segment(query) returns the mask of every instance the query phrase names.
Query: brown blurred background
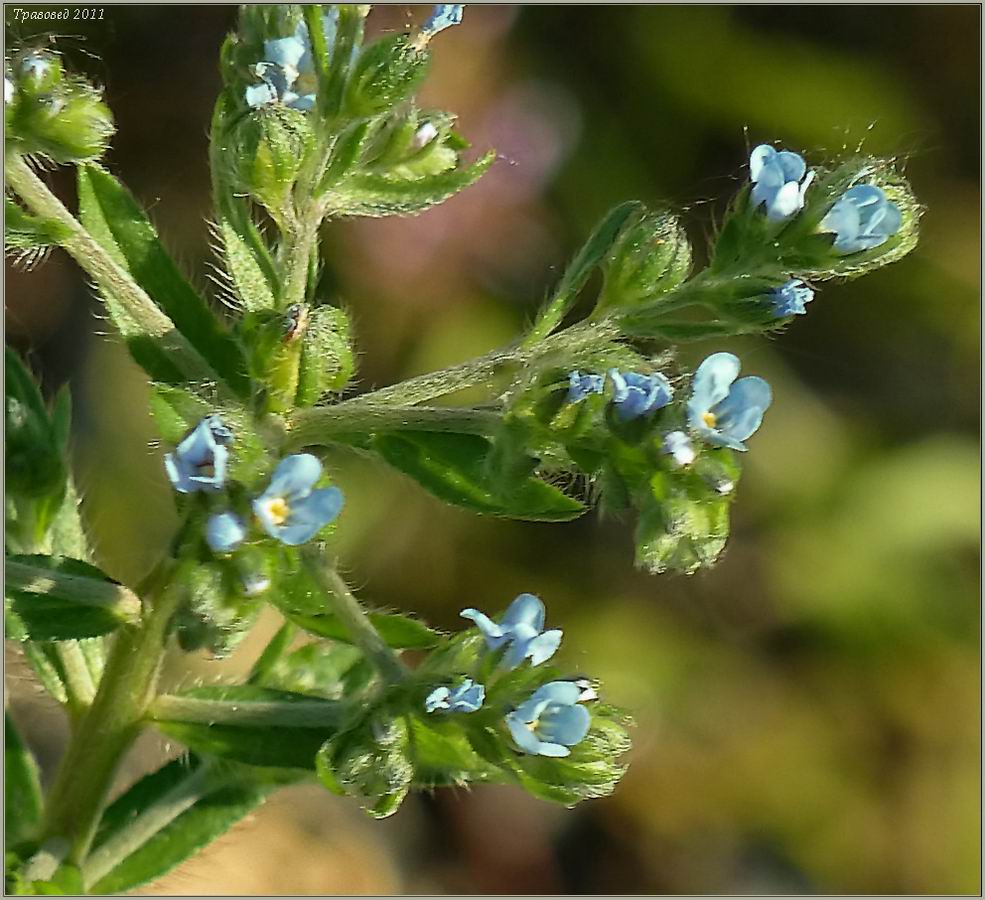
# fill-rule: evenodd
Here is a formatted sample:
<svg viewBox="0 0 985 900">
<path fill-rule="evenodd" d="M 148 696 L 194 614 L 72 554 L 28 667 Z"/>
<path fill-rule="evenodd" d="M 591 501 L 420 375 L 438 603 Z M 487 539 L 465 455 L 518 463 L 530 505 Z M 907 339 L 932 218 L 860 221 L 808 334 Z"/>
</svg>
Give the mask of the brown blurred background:
<svg viewBox="0 0 985 900">
<path fill-rule="evenodd" d="M 562 526 L 483 520 L 445 506 L 389 470 L 341 456 L 335 466 L 349 503 L 339 539 L 353 578 L 368 602 L 416 611 L 440 627 L 457 628 L 460 607 L 501 608 L 519 591 L 538 592 L 566 636 L 561 662 L 603 678 L 608 695 L 637 717 L 632 767 L 616 795 L 565 812 L 503 787 L 414 797 L 382 824 L 313 786 L 287 790 L 205 853 L 147 891 L 195 894 L 449 892 L 535 893 L 788 892 L 972 893 L 980 891 L 979 517 L 980 8 L 976 6 L 766 6 L 753 7 L 471 6 L 462 26 L 440 35 L 424 101 L 460 113 L 462 131 L 478 149 L 497 147 L 501 159 L 479 185 L 422 218 L 332 224 L 325 240 L 332 285 L 354 314 L 362 387 L 381 385 L 483 352 L 515 336 L 601 213 L 625 198 L 673 205 L 687 225 L 699 259 L 754 143 L 776 140 L 819 161 L 847 146 L 900 157 L 926 210 L 920 248 L 903 262 L 853 283 L 826 285 L 804 316 L 781 337 L 693 347 L 694 359 L 727 345 L 774 385 L 776 400 L 748 455 L 729 549 L 716 569 L 692 578 L 648 577 L 632 570 L 631 523 L 587 518 Z M 104 84 L 119 127 L 108 162 L 145 204 L 184 269 L 202 286 L 209 285 L 207 127 L 218 84 L 216 50 L 235 19 L 234 6 L 109 6 L 101 23 L 61 23 L 56 45 Z M 96 547 L 107 570 L 124 579 L 141 574 L 165 542 L 175 519 L 147 411 L 142 376 L 112 338 L 76 267 L 57 254 L 32 273 L 7 269 L 7 333 L 53 389 L 70 379 L 76 403 L 75 462 Z M 15 713 L 49 772 L 64 738 L 58 718 L 15 665 L 10 679 Z M 276 620 L 271 614 L 255 637 L 223 664 L 196 658 L 194 679 L 211 680 L 244 670 Z M 427 8 L 396 5 L 373 10 L 370 27 L 381 32 L 423 20 Z M 129 774 L 153 764 L 165 748 L 148 737 Z M 8 26 L 8 42 L 34 38 L 23 26 Z M 70 178 L 51 178 L 70 197 Z"/>
</svg>

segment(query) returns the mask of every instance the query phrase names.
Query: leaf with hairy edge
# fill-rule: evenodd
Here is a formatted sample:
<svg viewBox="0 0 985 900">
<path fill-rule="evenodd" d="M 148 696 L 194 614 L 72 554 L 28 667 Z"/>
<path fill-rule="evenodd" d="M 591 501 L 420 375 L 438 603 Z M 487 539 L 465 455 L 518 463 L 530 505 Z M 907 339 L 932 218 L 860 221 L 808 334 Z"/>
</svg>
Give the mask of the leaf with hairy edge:
<svg viewBox="0 0 985 900">
<path fill-rule="evenodd" d="M 94 566 L 76 559 L 35 555 L 31 556 L 8 556 L 5 561 L 5 628 L 7 637 L 18 640 L 48 641 L 69 640 L 93 637 L 108 633 L 122 624 L 136 622 L 140 613 L 140 601 L 131 591 L 110 579 Z"/>
<path fill-rule="evenodd" d="M 200 759 L 186 757 L 173 761 L 140 780 L 110 805 L 103 814 L 92 850 L 83 867 L 83 879 L 87 892 L 95 894 L 123 893 L 162 876 L 206 846 L 255 809 L 284 781 L 253 778 L 245 771 L 213 769 Z"/>
<path fill-rule="evenodd" d="M 568 521 L 585 513 L 586 507 L 557 488 L 534 477 L 520 478 L 507 495 L 494 491 L 488 476 L 486 463 L 492 444 L 480 436 L 452 433 L 402 432 L 377 435 L 372 442 L 372 447 L 392 466 L 412 478 L 429 491 L 444 501 L 479 513 L 535 521 Z"/>
<path fill-rule="evenodd" d="M 397 614 L 369 612 L 367 616 L 385 642 L 394 649 L 423 649 L 435 646 L 439 642 L 441 635 L 422 622 L 406 616 Z M 343 623 L 331 613 L 307 614 L 285 611 L 290 620 L 312 634 L 348 643 L 352 640 Z"/>
<path fill-rule="evenodd" d="M 314 769 L 316 753 L 324 742 L 337 733 L 347 716 L 347 710 L 338 703 L 306 695 L 248 685 L 233 686 L 209 686 L 192 689 L 179 695 L 158 697 L 149 714 L 158 729 L 197 752 L 258 766 L 304 769 Z"/>
<path fill-rule="evenodd" d="M 79 166 L 80 211 L 83 224 L 132 276 L 173 323 L 178 331 L 236 395 L 245 398 L 249 396 L 250 386 L 243 349 L 225 328 L 204 300 L 182 275 L 162 245 L 154 228 L 130 193 L 109 173 L 95 165 Z"/>
<path fill-rule="evenodd" d="M 443 202 L 478 180 L 485 172 L 496 158 L 495 151 L 490 151 L 470 166 L 431 176 L 414 179 L 395 179 L 391 177 L 364 173 L 351 176 L 327 194 L 330 211 L 337 215 L 378 217 L 419 213 Z"/>
<path fill-rule="evenodd" d="M 9 714 L 5 713 L 4 767 L 5 801 L 5 849 L 16 845 L 34 836 L 40 823 L 43 805 L 38 767 L 32 753 L 22 740 L 15 724 Z"/>
</svg>

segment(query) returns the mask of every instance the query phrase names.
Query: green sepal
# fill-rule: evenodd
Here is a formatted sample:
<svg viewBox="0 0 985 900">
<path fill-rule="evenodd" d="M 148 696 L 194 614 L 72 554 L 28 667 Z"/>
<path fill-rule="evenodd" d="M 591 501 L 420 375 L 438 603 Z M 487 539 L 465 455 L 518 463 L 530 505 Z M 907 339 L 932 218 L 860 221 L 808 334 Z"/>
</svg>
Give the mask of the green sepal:
<svg viewBox="0 0 985 900">
<path fill-rule="evenodd" d="M 486 438 L 474 435 L 409 431 L 376 435 L 371 446 L 392 466 L 412 478 L 429 491 L 444 501 L 479 513 L 535 521 L 566 521 L 584 514 L 586 507 L 557 488 L 534 477 L 528 477 L 514 484 L 508 493 L 498 491 L 490 481 L 487 463 L 492 445 Z"/>
<path fill-rule="evenodd" d="M 67 227 L 56 221 L 33 215 L 29 213 L 9 196 L 5 195 L 4 233 L 5 237 L 5 253 L 30 260 L 32 254 L 58 244 L 71 234 Z"/>
<path fill-rule="evenodd" d="M 20 641 L 45 641 L 78 640 L 110 633 L 122 624 L 132 624 L 139 618 L 140 606 L 138 598 L 89 563 L 69 558 L 35 555 L 6 557 L 5 588 L 5 637 Z"/>
<path fill-rule="evenodd" d="M 190 709 L 201 705 L 202 713 L 191 719 L 176 718 L 175 708 L 163 702 L 150 710 L 154 725 L 163 733 L 179 741 L 196 752 L 256 766 L 313 770 L 318 749 L 343 728 L 351 715 L 341 704 L 307 695 L 250 685 L 195 687 L 178 695 L 177 700 L 210 701 L 204 704 L 189 704 Z"/>
<path fill-rule="evenodd" d="M 428 53 L 415 47 L 406 35 L 395 34 L 386 36 L 364 47 L 351 69 L 345 95 L 345 110 L 350 117 L 359 118 L 375 115 L 386 110 L 407 99 L 426 76 L 430 57 Z"/>
<path fill-rule="evenodd" d="M 329 391 L 342 391 L 353 377 L 355 358 L 351 342 L 349 318 L 344 310 L 329 306 L 319 306 L 311 312 L 301 338 L 301 353 L 298 371 L 296 402 L 297 406 L 312 406 Z"/>
<path fill-rule="evenodd" d="M 329 212 L 337 215 L 379 217 L 420 213 L 444 201 L 472 184 L 482 176 L 496 158 L 495 152 L 491 151 L 469 166 L 454 169 L 440 174 L 411 179 L 401 179 L 386 175 L 358 173 L 343 181 L 328 193 Z"/>
</svg>

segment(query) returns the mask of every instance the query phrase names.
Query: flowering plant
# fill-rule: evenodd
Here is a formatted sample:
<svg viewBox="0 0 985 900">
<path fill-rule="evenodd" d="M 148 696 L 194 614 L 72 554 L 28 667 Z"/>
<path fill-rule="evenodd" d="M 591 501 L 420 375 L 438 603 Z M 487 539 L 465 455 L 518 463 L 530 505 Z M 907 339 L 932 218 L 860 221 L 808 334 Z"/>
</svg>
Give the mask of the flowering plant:
<svg viewBox="0 0 985 900">
<path fill-rule="evenodd" d="M 160 461 L 182 520 L 168 552 L 138 584 L 121 585 L 102 572 L 86 535 L 67 459 L 71 401 L 64 390 L 49 407 L 18 356 L 6 353 L 6 634 L 21 643 L 40 682 L 72 718 L 72 738 L 51 787 L 42 798 L 32 757 L 7 719 L 8 786 L 22 798 L 8 827 L 8 886 L 16 893 L 123 892 L 157 877 L 214 839 L 285 783 L 315 777 L 330 791 L 354 797 L 372 816 L 389 816 L 413 788 L 507 782 L 565 806 L 612 792 L 625 768 L 629 720 L 594 683 L 554 665 L 563 640 L 538 596 L 521 592 L 500 617 L 463 609 L 472 625 L 446 635 L 405 614 L 367 610 L 339 575 L 332 534 L 345 526 L 347 500 L 322 458 L 335 445 L 354 447 L 408 476 L 443 501 L 485 515 L 555 523 L 587 514 L 589 496 L 605 510 L 634 511 L 636 564 L 651 573 L 692 573 L 715 562 L 725 547 L 741 458 L 774 398 L 765 379 L 740 375 L 739 358 L 714 351 L 691 373 L 676 361 L 686 342 L 779 331 L 804 312 L 817 284 L 860 275 L 899 258 L 916 243 L 919 208 L 892 161 L 858 157 L 811 168 L 800 154 L 759 145 L 702 270 L 694 271 L 688 238 L 672 213 L 629 201 L 608 212 L 578 252 L 528 331 L 509 346 L 450 368 L 360 395 L 351 388 L 357 358 L 348 316 L 320 283 L 320 226 L 332 218 L 420 214 L 476 182 L 496 158 L 491 151 L 467 163 L 453 115 L 416 106 L 437 34 L 463 21 L 461 5 L 439 5 L 420 28 L 365 42 L 366 6 L 246 6 L 219 54 L 223 85 L 212 119 L 210 150 L 217 240 L 236 311 L 227 321 L 183 278 L 138 202 L 99 161 L 112 134 L 112 118 L 97 89 L 67 71 L 54 51 L 21 50 L 5 60 L 6 247 L 29 262 L 60 246 L 89 274 L 118 332 L 150 381 L 152 410 L 165 450 Z M 167 646 L 226 655 L 249 630 L 264 604 L 275 606 L 284 622 L 242 683 L 163 691 L 158 673 Z M 187 753 L 106 802 L 120 759 L 147 726 L 181 742 Z M 76 167 L 79 211 L 74 216 L 38 177 L 41 162 Z M 596 269 L 603 279 L 590 314 L 568 324 Z M 437 402 L 465 388 L 480 388 L 486 400 L 467 406 Z M 559 474 L 578 475 L 594 489 L 578 497 L 557 487 Z"/>
</svg>

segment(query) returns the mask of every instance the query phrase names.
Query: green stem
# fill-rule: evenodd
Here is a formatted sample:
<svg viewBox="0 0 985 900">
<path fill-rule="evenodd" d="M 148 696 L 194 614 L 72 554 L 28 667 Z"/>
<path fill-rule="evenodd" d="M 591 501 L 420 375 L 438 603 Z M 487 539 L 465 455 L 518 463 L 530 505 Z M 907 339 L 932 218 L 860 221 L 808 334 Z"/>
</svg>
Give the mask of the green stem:
<svg viewBox="0 0 985 900">
<path fill-rule="evenodd" d="M 174 358 L 190 379 L 218 382 L 214 371 L 132 277 L 78 221 L 18 154 L 8 153 L 5 157 L 5 179 L 32 213 L 59 223 L 67 235 L 59 243 L 95 281 L 103 291 L 117 299 L 140 333 L 158 339 L 176 351 Z"/>
<path fill-rule="evenodd" d="M 344 625 L 350 637 L 386 680 L 396 683 L 404 680 L 408 672 L 398 655 L 381 637 L 366 615 L 358 601 L 335 569 L 334 563 L 328 558 L 323 548 L 316 544 L 310 544 L 302 550 L 302 559 L 319 588 L 324 592 L 332 611 Z"/>
<path fill-rule="evenodd" d="M 403 406 L 396 407 L 366 406 L 347 407 L 340 405 L 308 408 L 298 411 L 291 420 L 287 444 L 287 450 L 296 450 L 306 446 L 320 445 L 335 438 L 343 439 L 347 435 L 364 435 L 382 431 L 413 430 L 488 435 L 494 433 L 501 420 L 501 414 L 495 411 L 470 408 Z"/>
<path fill-rule="evenodd" d="M 170 695 L 159 695 L 150 706 L 146 716 L 153 721 L 190 723 L 214 726 L 289 728 L 338 727 L 345 717 L 344 707 L 339 703 L 326 699 L 236 702 Z"/>
<path fill-rule="evenodd" d="M 119 631 L 107 658 L 104 674 L 91 706 L 80 720 L 61 762 L 48 798 L 44 830 L 44 838 L 65 837 L 72 843 L 68 861 L 80 864 L 88 851 L 120 758 L 139 733 L 143 716 L 153 696 L 164 651 L 168 624 L 180 598 L 179 592 L 168 588 L 173 563 L 167 559 L 146 579 L 144 593 L 148 598 L 146 617 L 137 626 L 125 626 Z"/>
</svg>

